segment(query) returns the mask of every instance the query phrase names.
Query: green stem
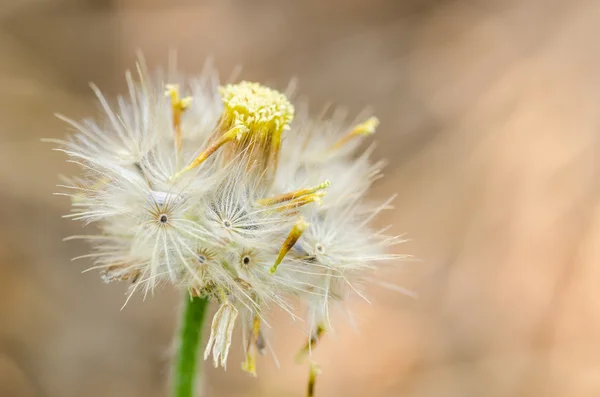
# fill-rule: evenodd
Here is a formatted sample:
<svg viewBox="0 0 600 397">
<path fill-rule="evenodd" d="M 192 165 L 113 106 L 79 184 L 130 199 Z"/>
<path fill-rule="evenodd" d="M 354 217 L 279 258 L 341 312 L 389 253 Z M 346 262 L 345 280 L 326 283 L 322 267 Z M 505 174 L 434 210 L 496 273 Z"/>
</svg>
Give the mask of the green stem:
<svg viewBox="0 0 600 397">
<path fill-rule="evenodd" d="M 194 387 L 196 374 L 197 354 L 198 347 L 201 337 L 202 327 L 207 306 L 208 299 L 196 297 L 190 298 L 186 293 L 184 311 L 180 326 L 180 337 L 174 371 L 173 378 L 173 397 L 194 397 Z"/>
</svg>

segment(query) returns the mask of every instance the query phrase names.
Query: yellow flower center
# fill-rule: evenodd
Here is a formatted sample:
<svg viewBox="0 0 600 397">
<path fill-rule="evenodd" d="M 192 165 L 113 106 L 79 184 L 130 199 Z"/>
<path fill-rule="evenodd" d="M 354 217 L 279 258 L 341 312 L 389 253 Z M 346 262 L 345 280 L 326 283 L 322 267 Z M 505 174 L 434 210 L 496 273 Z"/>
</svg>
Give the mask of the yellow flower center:
<svg viewBox="0 0 600 397">
<path fill-rule="evenodd" d="M 223 118 L 225 123 L 231 127 L 243 125 L 254 138 L 267 138 L 270 134 L 279 137 L 285 130 L 289 129 L 289 123 L 294 119 L 294 107 L 282 93 L 257 83 L 243 81 L 238 84 L 232 84 L 220 87 L 220 92 L 224 106 Z"/>
<path fill-rule="evenodd" d="M 243 152 L 245 160 L 252 159 L 248 164 L 253 165 L 257 175 L 261 175 L 262 182 L 267 184 L 271 180 L 277 168 L 279 155 L 283 132 L 289 129 L 289 125 L 294 116 L 294 108 L 285 95 L 277 91 L 258 84 L 244 81 L 238 84 L 230 84 L 219 88 L 224 106 L 218 131 L 219 136 L 185 168 L 174 175 L 175 180 L 184 173 L 200 165 L 222 147 L 226 145 L 224 158 L 227 162 Z"/>
</svg>

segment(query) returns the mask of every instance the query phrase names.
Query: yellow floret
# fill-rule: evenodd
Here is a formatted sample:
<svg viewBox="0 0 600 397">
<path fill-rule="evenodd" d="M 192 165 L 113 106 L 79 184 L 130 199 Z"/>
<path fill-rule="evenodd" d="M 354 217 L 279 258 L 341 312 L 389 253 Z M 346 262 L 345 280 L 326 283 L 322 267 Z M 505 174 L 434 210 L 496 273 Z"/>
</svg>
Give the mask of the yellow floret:
<svg viewBox="0 0 600 397">
<path fill-rule="evenodd" d="M 257 172 L 263 175 L 263 180 L 267 182 L 277 168 L 279 153 L 283 132 L 289 128 L 289 124 L 294 118 L 294 108 L 285 95 L 277 91 L 258 84 L 244 81 L 238 84 L 230 84 L 219 88 L 224 107 L 219 126 L 219 136 L 212 143 L 186 167 L 175 175 L 175 179 L 184 173 L 198 166 L 226 144 L 231 144 L 225 153 L 225 160 L 229 161 L 241 152 L 257 166 Z"/>
<path fill-rule="evenodd" d="M 266 138 L 270 135 L 280 136 L 289 126 L 294 117 L 294 107 L 282 93 L 256 83 L 244 81 L 238 84 L 232 84 L 220 87 L 220 92 L 224 106 L 223 118 L 229 126 L 244 125 L 254 137 Z"/>
</svg>

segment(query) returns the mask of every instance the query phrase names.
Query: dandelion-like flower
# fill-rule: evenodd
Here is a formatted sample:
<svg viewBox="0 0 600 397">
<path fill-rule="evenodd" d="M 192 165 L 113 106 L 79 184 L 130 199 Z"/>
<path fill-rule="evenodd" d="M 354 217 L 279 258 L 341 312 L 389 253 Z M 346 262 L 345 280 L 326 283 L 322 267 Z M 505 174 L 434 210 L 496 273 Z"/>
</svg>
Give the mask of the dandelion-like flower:
<svg viewBox="0 0 600 397">
<path fill-rule="evenodd" d="M 147 294 L 163 283 L 169 283 L 195 297 L 206 297 L 219 305 L 211 325 L 211 334 L 205 350 L 205 359 L 212 355 L 215 366 L 226 364 L 236 322 L 243 322 L 246 357 L 242 369 L 256 374 L 256 354 L 264 351 L 267 343 L 261 331 L 270 308 L 278 307 L 308 323 L 308 342 L 300 353 L 300 359 L 329 328 L 329 308 L 352 294 L 363 296 L 358 287 L 372 268 L 397 256 L 387 252 L 387 247 L 401 241 L 369 227 L 371 220 L 390 203 L 372 205 L 364 200 L 371 183 L 380 176 L 381 163 L 370 162 L 371 149 L 358 154 L 360 138 L 374 132 L 378 122 L 374 116 L 353 126 L 336 120 L 313 120 L 302 110 L 299 115 L 286 95 L 257 83 L 243 82 L 219 87 L 214 74 L 184 81 L 157 82 L 139 67 L 137 81 L 127 72 L 128 95 L 111 104 L 93 87 L 105 114 L 102 120 L 77 122 L 60 116 L 76 130 L 68 139 L 53 142 L 85 171 L 82 177 L 60 185 L 72 199 L 72 212 L 67 217 L 98 225 L 98 234 L 71 237 L 89 240 L 93 251 L 88 255 L 106 282 L 121 280 L 131 283 L 128 298 L 137 291 Z M 292 306 L 292 301 L 305 306 L 305 310 Z"/>
</svg>

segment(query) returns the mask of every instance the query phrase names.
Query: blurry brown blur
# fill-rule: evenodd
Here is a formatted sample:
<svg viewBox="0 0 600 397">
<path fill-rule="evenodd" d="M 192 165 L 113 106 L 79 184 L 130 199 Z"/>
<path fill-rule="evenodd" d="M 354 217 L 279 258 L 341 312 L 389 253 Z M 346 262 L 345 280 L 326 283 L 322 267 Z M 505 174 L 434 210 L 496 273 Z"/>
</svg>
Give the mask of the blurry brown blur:
<svg viewBox="0 0 600 397">
<path fill-rule="evenodd" d="M 352 116 L 370 105 L 381 120 L 376 154 L 389 159 L 386 176 L 373 190 L 376 198 L 398 192 L 393 216 L 394 232 L 412 239 L 398 249 L 419 259 L 402 265 L 390 281 L 417 291 L 417 300 L 378 287 L 369 288 L 372 304 L 351 302 L 358 332 L 339 316 L 336 329 L 314 353 L 323 371 L 317 383 L 317 396 L 430 397 L 569 397 L 600 396 L 600 155 L 600 2 L 592 0 L 271 0 L 184 1 L 134 0 L 0 0 L 0 397 L 103 397 L 166 396 L 171 341 L 179 308 L 178 293 L 166 288 L 147 300 L 135 299 L 121 312 L 126 285 L 104 285 L 96 273 L 79 273 L 90 264 L 69 259 L 86 252 L 86 246 L 60 240 L 81 230 L 80 224 L 60 218 L 68 209 L 68 200 L 52 195 L 59 175 L 77 172 L 39 138 L 63 138 L 66 127 L 52 115 L 57 111 L 78 119 L 99 113 L 86 82 L 94 81 L 111 96 L 124 90 L 123 70 L 134 66 L 135 50 L 142 50 L 151 66 L 165 66 L 169 49 L 177 49 L 179 64 L 187 72 L 199 71 L 209 55 L 225 78 L 239 64 L 244 66 L 240 77 L 284 87 L 291 77 L 298 77 L 300 94 L 309 98 L 315 114 L 326 102 L 347 106 Z M 205 396 L 304 396 L 307 368 L 293 364 L 293 355 L 303 342 L 299 327 L 276 315 L 273 344 L 282 368 L 266 357 L 259 362 L 259 378 L 251 379 L 239 370 L 240 349 L 236 347 L 227 372 L 206 367 L 202 388 Z"/>
</svg>

